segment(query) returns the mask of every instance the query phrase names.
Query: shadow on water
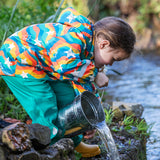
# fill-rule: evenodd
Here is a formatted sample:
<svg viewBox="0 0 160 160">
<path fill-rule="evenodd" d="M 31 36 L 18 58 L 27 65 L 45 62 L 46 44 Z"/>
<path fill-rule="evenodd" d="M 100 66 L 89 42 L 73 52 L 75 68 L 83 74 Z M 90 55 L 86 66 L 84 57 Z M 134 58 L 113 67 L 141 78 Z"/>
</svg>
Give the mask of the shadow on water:
<svg viewBox="0 0 160 160">
<path fill-rule="evenodd" d="M 154 125 L 151 131 L 152 131 L 151 135 L 147 143 L 147 160 L 159 160 L 160 158 L 160 104 L 160 100 L 159 102 L 160 96 L 160 55 L 153 53 L 146 53 L 142 55 L 133 55 L 129 60 L 125 60 L 121 62 L 115 62 L 115 64 L 109 69 L 108 68 L 107 75 L 109 76 L 110 80 L 109 85 L 106 89 L 107 94 L 105 98 L 107 102 L 111 104 L 113 100 L 114 101 L 119 101 L 135 103 L 139 103 L 143 105 L 144 107 L 144 111 L 143 116 L 149 125 L 150 124 L 154 123 Z M 110 70 L 111 69 L 113 69 L 123 74 L 124 75 L 119 75 Z"/>
</svg>

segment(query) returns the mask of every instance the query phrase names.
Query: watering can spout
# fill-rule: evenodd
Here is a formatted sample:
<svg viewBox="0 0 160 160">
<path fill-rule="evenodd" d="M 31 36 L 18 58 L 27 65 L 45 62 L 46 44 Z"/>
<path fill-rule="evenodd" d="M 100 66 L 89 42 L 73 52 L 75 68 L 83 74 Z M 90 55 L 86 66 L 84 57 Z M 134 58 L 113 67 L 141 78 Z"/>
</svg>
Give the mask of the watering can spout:
<svg viewBox="0 0 160 160">
<path fill-rule="evenodd" d="M 56 123 L 57 127 L 63 130 L 65 129 L 65 137 L 71 137 L 84 133 L 85 131 L 94 129 L 97 123 L 101 122 L 105 120 L 105 115 L 100 100 L 92 93 L 88 91 L 84 91 L 81 95 L 77 96 L 72 103 L 67 106 L 59 111 Z"/>
</svg>

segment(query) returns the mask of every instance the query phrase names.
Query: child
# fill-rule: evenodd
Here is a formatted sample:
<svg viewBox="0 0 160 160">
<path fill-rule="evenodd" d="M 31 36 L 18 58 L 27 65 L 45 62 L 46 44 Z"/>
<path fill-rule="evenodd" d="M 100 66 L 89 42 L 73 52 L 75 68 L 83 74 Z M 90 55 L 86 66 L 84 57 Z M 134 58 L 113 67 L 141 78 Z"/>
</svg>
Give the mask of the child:
<svg viewBox="0 0 160 160">
<path fill-rule="evenodd" d="M 93 92 L 95 91 L 94 82 L 99 87 L 103 87 L 108 85 L 108 78 L 103 72 L 99 72 L 104 65 L 112 65 L 114 61 L 119 61 L 128 58 L 133 50 L 135 42 L 135 34 L 129 25 L 120 18 L 112 17 L 104 18 L 93 25 L 90 21 L 72 8 L 68 8 L 63 10 L 58 19 L 57 23 L 53 23 L 37 24 L 26 27 L 10 36 L 4 43 L 0 50 L 0 74 L 16 97 L 24 108 L 32 120 L 32 123 L 38 123 L 49 127 L 51 131 L 51 136 L 52 142 L 56 142 L 60 138 L 64 137 L 65 130 L 61 132 L 55 124 L 56 118 L 59 110 L 63 108 L 73 101 L 76 96 L 86 90 Z M 76 151 L 80 152 L 83 157 L 91 157 L 100 154 L 100 148 L 96 145 L 88 145 L 81 142 L 83 136 L 81 135 L 71 138 L 73 139 Z M 84 138 L 89 138 L 94 135 L 94 131 L 90 131 L 85 134 Z"/>
</svg>

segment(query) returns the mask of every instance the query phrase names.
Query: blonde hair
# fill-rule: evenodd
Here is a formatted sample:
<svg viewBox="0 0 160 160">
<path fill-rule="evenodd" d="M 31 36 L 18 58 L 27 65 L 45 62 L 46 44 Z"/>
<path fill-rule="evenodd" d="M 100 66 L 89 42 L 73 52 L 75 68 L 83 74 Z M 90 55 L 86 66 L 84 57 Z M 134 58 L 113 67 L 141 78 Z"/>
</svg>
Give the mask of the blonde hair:
<svg viewBox="0 0 160 160">
<path fill-rule="evenodd" d="M 135 34 L 133 30 L 128 23 L 121 19 L 122 18 L 114 17 L 107 17 L 97 21 L 94 25 L 96 39 L 99 35 L 103 35 L 107 41 L 108 40 L 110 43 L 110 47 L 117 49 L 120 48 L 124 50 L 127 54 L 131 54 L 132 50 L 133 52 L 135 41 L 136 43 L 136 38 Z"/>
</svg>

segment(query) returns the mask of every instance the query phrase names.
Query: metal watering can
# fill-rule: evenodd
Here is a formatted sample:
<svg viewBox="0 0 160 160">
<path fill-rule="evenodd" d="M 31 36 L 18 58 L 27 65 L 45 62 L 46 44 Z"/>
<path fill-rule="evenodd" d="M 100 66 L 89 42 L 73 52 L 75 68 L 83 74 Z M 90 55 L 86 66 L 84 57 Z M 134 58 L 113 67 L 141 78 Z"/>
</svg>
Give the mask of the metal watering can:
<svg viewBox="0 0 160 160">
<path fill-rule="evenodd" d="M 71 137 L 84 133 L 85 131 L 94 129 L 97 123 L 101 122 L 105 120 L 105 116 L 103 108 L 99 99 L 92 93 L 88 91 L 84 91 L 81 95 L 77 96 L 72 103 L 59 111 L 56 123 L 59 129 L 65 130 L 65 137 Z"/>
</svg>

